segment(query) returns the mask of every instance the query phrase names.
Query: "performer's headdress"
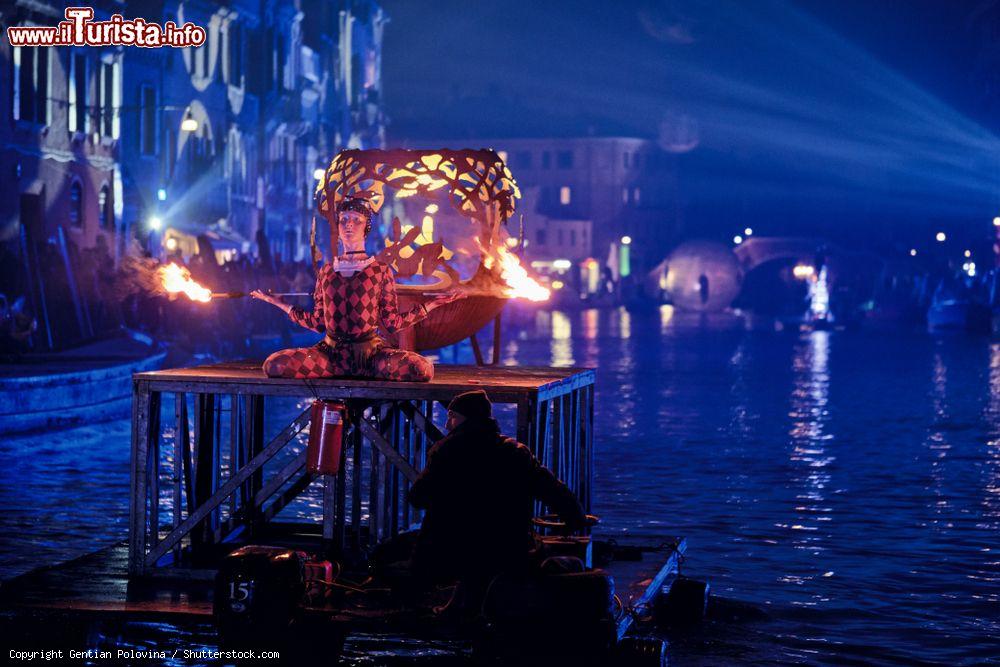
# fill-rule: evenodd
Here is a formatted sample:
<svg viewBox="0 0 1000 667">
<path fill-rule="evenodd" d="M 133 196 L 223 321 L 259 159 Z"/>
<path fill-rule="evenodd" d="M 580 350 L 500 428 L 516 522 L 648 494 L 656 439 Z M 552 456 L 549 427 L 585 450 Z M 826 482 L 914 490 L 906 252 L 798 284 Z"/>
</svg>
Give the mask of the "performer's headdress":
<svg viewBox="0 0 1000 667">
<path fill-rule="evenodd" d="M 372 207 L 368 199 L 361 196 L 352 196 L 344 199 L 339 205 L 337 210 L 340 213 L 347 211 L 351 211 L 359 213 L 365 217 L 366 223 L 364 233 L 367 237 L 372 228 L 371 220 L 373 216 L 373 212 Z"/>
</svg>

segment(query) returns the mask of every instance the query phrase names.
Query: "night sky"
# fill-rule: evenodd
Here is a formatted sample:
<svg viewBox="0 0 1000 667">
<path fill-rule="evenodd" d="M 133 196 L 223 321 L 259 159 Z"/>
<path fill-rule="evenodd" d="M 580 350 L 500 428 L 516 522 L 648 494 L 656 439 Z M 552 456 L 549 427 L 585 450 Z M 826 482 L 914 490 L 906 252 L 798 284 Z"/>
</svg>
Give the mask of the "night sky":
<svg viewBox="0 0 1000 667">
<path fill-rule="evenodd" d="M 989 221 L 1000 207 L 997 75 L 998 50 L 985 36 L 1000 16 L 997 0 L 801 0 L 797 2 L 700 0 L 669 2 L 477 2 L 385 0 L 390 18 L 384 48 L 384 84 L 393 145 L 431 137 L 474 141 L 478 137 L 614 135 L 646 136 L 677 153 L 687 224 L 713 235 L 750 223 L 774 233 L 816 233 L 911 243 L 940 226 L 972 238 L 989 232 Z"/>
</svg>

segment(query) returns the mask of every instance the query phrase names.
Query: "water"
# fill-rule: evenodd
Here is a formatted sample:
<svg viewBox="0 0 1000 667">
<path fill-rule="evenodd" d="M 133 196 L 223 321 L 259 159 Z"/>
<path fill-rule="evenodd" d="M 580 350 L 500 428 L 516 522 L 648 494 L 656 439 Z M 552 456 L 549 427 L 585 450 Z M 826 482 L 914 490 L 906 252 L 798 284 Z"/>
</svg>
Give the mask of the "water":
<svg viewBox="0 0 1000 667">
<path fill-rule="evenodd" d="M 736 318 L 684 318 L 667 307 L 640 312 L 617 310 L 543 313 L 507 334 L 501 362 L 598 367 L 594 512 L 602 516 L 604 531 L 689 538 L 686 573 L 710 581 L 714 594 L 767 612 L 713 620 L 694 632 L 670 636 L 673 664 L 789 663 L 976 664 L 1000 658 L 1000 344 L 965 336 L 937 338 L 916 332 L 799 333 L 748 332 Z M 0 474 L 0 577 L 126 538 L 129 423 L 120 421 L 48 435 L 9 439 L 0 444 L 3 465 Z M 360 639 L 347 645 L 349 663 L 372 664 L 371 644 Z"/>
</svg>

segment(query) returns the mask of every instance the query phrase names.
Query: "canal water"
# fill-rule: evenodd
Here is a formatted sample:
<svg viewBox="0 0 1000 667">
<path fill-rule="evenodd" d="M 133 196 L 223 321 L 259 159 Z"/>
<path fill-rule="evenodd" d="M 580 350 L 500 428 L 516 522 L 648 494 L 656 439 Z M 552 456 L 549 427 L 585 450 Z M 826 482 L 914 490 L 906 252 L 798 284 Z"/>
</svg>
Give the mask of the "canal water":
<svg viewBox="0 0 1000 667">
<path fill-rule="evenodd" d="M 502 355 L 503 364 L 585 366 L 598 368 L 594 508 L 605 532 L 648 536 L 653 540 L 680 534 L 689 538 L 685 573 L 709 581 L 721 603 L 714 618 L 694 631 L 669 635 L 672 664 L 977 664 L 1000 659 L 1000 344 L 982 338 L 890 331 L 788 333 L 749 331 L 736 316 L 684 317 L 667 306 L 636 311 L 621 309 L 534 313 L 509 324 Z M 0 578 L 126 539 L 129 421 L 123 420 L 49 434 L 10 438 L 0 442 Z M 142 646 L 184 647 L 212 642 L 210 634 L 146 625 L 116 639 Z M 385 642 L 358 636 L 347 643 L 347 664 L 381 665 Z M 427 655 L 437 649 L 401 644 L 397 648 Z"/>
</svg>

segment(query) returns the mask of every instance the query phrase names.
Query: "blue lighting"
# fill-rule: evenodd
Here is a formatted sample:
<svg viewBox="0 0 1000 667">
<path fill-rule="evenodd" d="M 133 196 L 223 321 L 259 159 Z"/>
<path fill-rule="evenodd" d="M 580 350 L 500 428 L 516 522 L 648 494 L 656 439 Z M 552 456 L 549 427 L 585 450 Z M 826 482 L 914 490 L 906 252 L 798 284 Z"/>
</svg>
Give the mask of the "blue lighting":
<svg viewBox="0 0 1000 667">
<path fill-rule="evenodd" d="M 163 188 L 159 188 L 157 192 L 157 197 L 159 201 L 165 201 L 167 197 L 167 193 L 165 189 Z"/>
</svg>

